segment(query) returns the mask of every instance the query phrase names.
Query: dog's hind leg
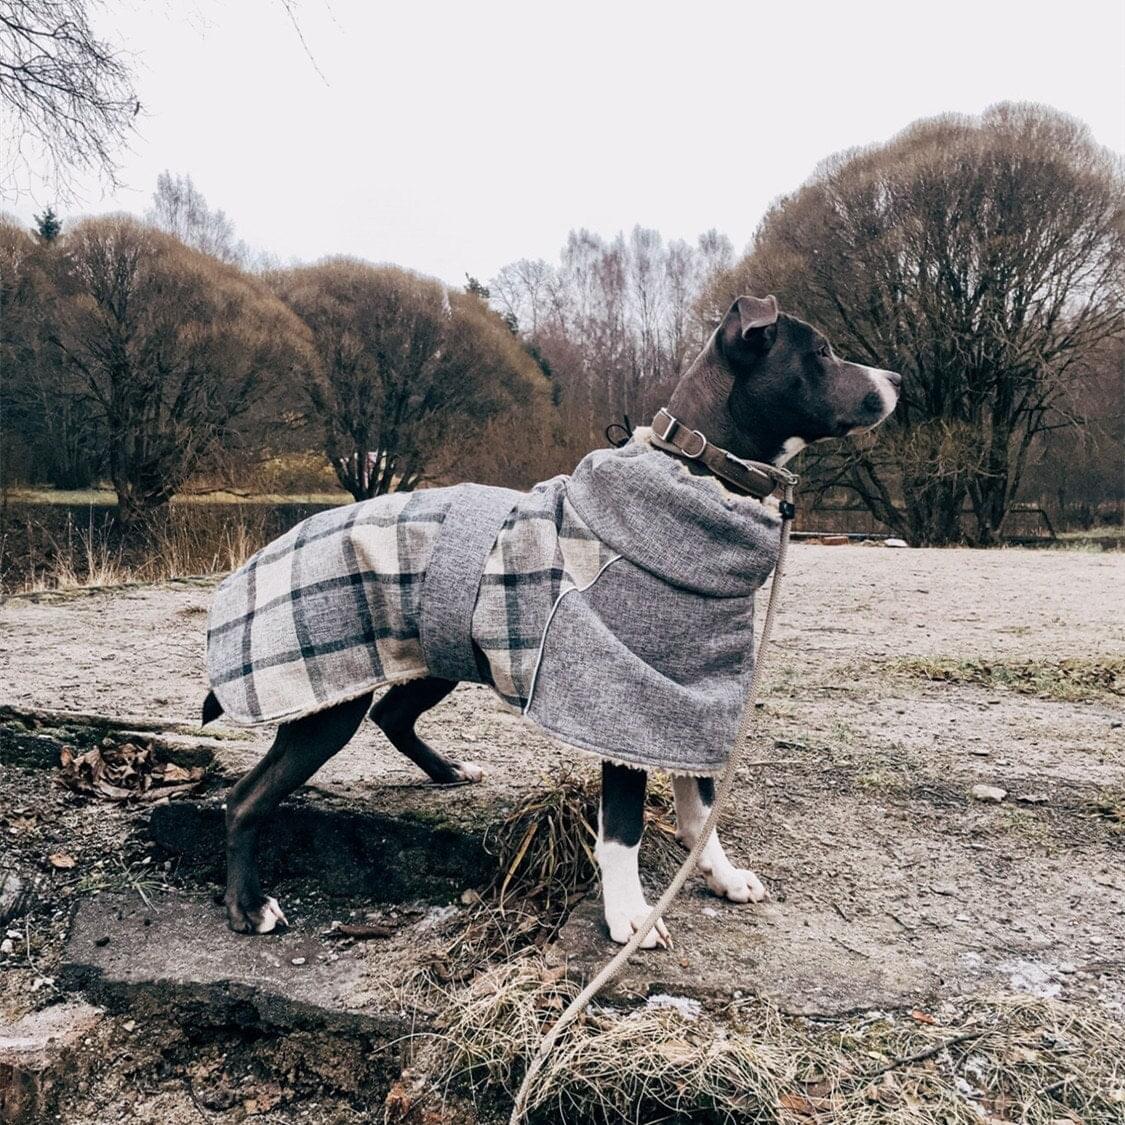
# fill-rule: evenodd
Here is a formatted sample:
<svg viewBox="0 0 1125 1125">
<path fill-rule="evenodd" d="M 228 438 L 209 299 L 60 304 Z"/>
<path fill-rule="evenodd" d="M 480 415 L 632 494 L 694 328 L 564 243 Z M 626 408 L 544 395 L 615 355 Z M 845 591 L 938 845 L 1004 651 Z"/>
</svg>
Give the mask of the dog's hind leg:
<svg viewBox="0 0 1125 1125">
<path fill-rule="evenodd" d="M 261 826 L 282 800 L 310 778 L 330 758 L 346 745 L 358 728 L 371 701 L 371 693 L 281 726 L 267 755 L 233 787 L 226 801 L 227 864 L 227 887 L 224 899 L 230 928 L 241 933 L 269 933 L 279 924 L 288 924 L 276 900 L 263 894 L 258 877 L 256 850 Z"/>
<path fill-rule="evenodd" d="M 602 788 L 595 855 L 601 873 L 604 914 L 612 941 L 626 944 L 650 910 L 639 877 L 638 853 L 644 826 L 644 805 L 647 774 L 642 770 L 602 761 Z M 670 949 L 671 943 L 667 929 L 661 919 L 641 943 L 644 949 L 659 945 Z"/>
<path fill-rule="evenodd" d="M 767 898 L 767 892 L 753 871 L 734 867 L 727 857 L 716 832 L 712 833 L 698 860 L 698 868 L 715 894 L 736 902 L 758 902 Z M 714 779 L 702 777 L 681 776 L 672 778 L 677 822 L 677 837 L 688 849 L 693 846 L 714 802 Z"/>
<path fill-rule="evenodd" d="M 430 779 L 439 784 L 482 781 L 483 771 L 480 766 L 473 763 L 450 760 L 424 742 L 415 732 L 415 723 L 420 716 L 447 696 L 456 686 L 457 682 L 433 677 L 426 677 L 391 686 L 372 709 L 370 716 L 396 748 L 422 769 Z"/>
</svg>

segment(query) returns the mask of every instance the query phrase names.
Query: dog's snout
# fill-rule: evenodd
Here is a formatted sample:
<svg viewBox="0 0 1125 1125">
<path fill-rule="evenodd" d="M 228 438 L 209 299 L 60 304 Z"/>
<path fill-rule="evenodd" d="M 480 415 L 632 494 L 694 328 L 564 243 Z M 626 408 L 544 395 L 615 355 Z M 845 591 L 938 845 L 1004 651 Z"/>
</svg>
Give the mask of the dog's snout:
<svg viewBox="0 0 1125 1125">
<path fill-rule="evenodd" d="M 901 389 L 902 381 L 902 375 L 897 372 L 886 370 L 883 373 L 893 387 L 897 390 Z"/>
</svg>

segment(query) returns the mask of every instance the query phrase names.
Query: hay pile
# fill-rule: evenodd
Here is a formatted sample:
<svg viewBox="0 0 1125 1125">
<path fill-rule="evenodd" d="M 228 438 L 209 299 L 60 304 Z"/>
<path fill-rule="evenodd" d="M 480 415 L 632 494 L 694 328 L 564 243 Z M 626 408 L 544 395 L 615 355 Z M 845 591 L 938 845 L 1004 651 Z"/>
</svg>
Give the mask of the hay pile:
<svg viewBox="0 0 1125 1125">
<path fill-rule="evenodd" d="M 490 886 L 461 900 L 469 908 L 450 921 L 449 941 L 441 954 L 427 959 L 401 990 L 403 999 L 413 1005 L 424 1004 L 428 988 L 466 981 L 493 964 L 509 961 L 531 945 L 540 949 L 554 939 L 572 907 L 596 886 L 597 872 L 594 856 L 600 783 L 596 773 L 568 771 L 550 774 L 542 790 L 524 799 L 484 842 L 497 859 L 497 875 Z M 682 857 L 674 838 L 672 789 L 666 779 L 651 779 L 646 798 L 646 866 L 672 874 Z"/>
<path fill-rule="evenodd" d="M 1125 1121 L 1125 1027 L 1107 1016 L 1036 998 L 980 999 L 933 1013 L 877 1013 L 831 1021 L 786 1016 L 762 1000 L 741 1001 L 711 1010 L 689 1003 L 655 1002 L 627 1011 L 597 1006 L 561 1038 L 533 1090 L 529 1103 L 532 1121 L 787 1123 L 846 1122 L 850 1125 L 978 1125 L 982 1122 L 1019 1122 L 1028 1125 L 1105 1125 Z M 467 1086 L 482 1102 L 497 1086 L 512 1096 L 542 1033 L 575 993 L 577 987 L 534 955 L 480 974 L 468 987 L 447 993 L 444 1023 L 428 1068 L 440 1059 L 444 1082 Z"/>
</svg>

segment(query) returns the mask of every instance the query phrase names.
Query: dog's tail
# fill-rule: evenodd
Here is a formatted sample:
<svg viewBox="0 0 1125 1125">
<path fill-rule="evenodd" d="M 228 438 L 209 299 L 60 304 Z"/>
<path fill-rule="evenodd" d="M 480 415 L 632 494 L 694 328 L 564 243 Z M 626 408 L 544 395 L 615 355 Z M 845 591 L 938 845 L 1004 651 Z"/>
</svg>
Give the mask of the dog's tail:
<svg viewBox="0 0 1125 1125">
<path fill-rule="evenodd" d="M 209 691 L 202 705 L 201 725 L 205 726 L 219 718 L 223 713 L 223 708 L 216 697 L 213 691 Z"/>
</svg>

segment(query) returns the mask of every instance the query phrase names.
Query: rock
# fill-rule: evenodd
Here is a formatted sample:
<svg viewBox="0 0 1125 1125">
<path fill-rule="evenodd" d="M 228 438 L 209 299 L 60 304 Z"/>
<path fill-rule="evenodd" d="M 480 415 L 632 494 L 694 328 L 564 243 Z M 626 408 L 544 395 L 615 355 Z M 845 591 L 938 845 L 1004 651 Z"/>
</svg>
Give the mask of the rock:
<svg viewBox="0 0 1125 1125">
<path fill-rule="evenodd" d="M 906 541 L 900 538 L 888 538 L 883 540 L 883 546 L 890 548 L 906 548 L 910 545 Z"/>
<path fill-rule="evenodd" d="M 0 954 L 7 955 L 14 953 L 14 941 L 10 938 L 5 938 L 0 944 Z"/>
<path fill-rule="evenodd" d="M 977 784 L 972 787 L 971 792 L 972 798 L 978 801 L 993 803 L 1000 803 L 1007 797 L 1007 791 L 1000 787 L 984 784 Z"/>
<path fill-rule="evenodd" d="M 1049 799 L 1047 795 L 1035 793 L 1025 793 L 1015 795 L 1015 801 L 1026 804 L 1042 804 L 1047 803 Z"/>
<path fill-rule="evenodd" d="M 826 535 L 821 537 L 820 544 L 828 546 L 843 545 L 847 545 L 849 540 L 847 535 Z"/>
<path fill-rule="evenodd" d="M 14 871 L 0 873 L 0 925 L 5 924 L 9 919 L 17 916 L 24 906 L 26 897 L 23 882 Z"/>
<path fill-rule="evenodd" d="M 981 746 L 979 747 L 970 747 L 968 752 L 972 755 L 982 757 L 989 756 L 991 753 L 991 749 Z"/>
<path fill-rule="evenodd" d="M 0 1026 L 0 1124 L 45 1120 L 68 1082 L 75 1074 L 75 1054 L 102 1016 L 101 1010 L 84 1003 L 66 1003 L 31 1013 L 14 1023 Z"/>
</svg>

